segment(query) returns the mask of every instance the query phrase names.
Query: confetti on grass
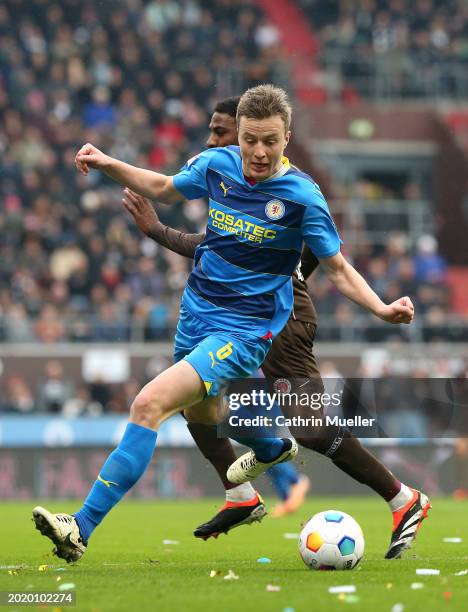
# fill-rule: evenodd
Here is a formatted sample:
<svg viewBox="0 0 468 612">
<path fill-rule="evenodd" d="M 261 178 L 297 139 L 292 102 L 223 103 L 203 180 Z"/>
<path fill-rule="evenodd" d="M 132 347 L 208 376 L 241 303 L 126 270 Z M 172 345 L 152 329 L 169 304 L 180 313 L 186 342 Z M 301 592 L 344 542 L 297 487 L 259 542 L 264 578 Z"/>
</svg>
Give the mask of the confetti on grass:
<svg viewBox="0 0 468 612">
<path fill-rule="evenodd" d="M 229 573 L 224 576 L 224 580 L 238 580 L 239 578 L 239 576 L 235 574 L 232 570 L 230 570 L 227 572 Z"/>
<path fill-rule="evenodd" d="M 58 588 L 59 591 L 66 591 L 74 589 L 76 585 L 74 584 L 76 583 L 62 583 Z"/>
<path fill-rule="evenodd" d="M 461 537 L 444 537 L 443 540 L 444 543 L 460 543 L 463 541 Z"/>
<path fill-rule="evenodd" d="M 259 563 L 266 564 L 271 563 L 271 559 L 267 557 L 262 557 L 257 559 L 257 563 Z"/>
<path fill-rule="evenodd" d="M 48 565 L 41 565 L 38 567 L 38 571 L 43 572 L 47 571 L 48 567 Z"/>
<path fill-rule="evenodd" d="M 210 578 L 212 578 L 221 575 L 221 571 L 219 570 L 211 570 L 210 573 Z"/>
<path fill-rule="evenodd" d="M 435 569 L 419 568 L 421 569 L 416 569 L 416 574 L 419 575 L 438 575 L 440 574 L 440 570 L 439 569 Z"/>
<path fill-rule="evenodd" d="M 459 576 L 464 576 L 468 575 L 468 570 L 466 569 L 455 573 L 452 575 Z"/>
<path fill-rule="evenodd" d="M 423 588 L 424 588 L 424 584 L 419 582 L 412 582 L 410 586 L 412 590 L 419 590 Z"/>
<path fill-rule="evenodd" d="M 344 596 L 344 602 L 350 604 L 357 603 L 361 600 L 360 599 L 358 596 L 351 594 Z"/>
<path fill-rule="evenodd" d="M 181 543 L 177 540 L 165 539 L 162 541 L 163 545 L 178 545 Z"/>
<path fill-rule="evenodd" d="M 299 534 L 297 533 L 284 533 L 283 536 L 286 539 L 297 539 L 299 538 Z"/>
<path fill-rule="evenodd" d="M 340 586 L 337 586 L 329 587 L 328 592 L 332 594 L 349 593 L 355 593 L 356 591 L 356 586 L 354 585 L 344 585 Z"/>
<path fill-rule="evenodd" d="M 266 587 L 266 591 L 269 592 L 279 592 L 281 589 L 282 588 L 278 585 L 276 585 L 268 584 Z"/>
</svg>

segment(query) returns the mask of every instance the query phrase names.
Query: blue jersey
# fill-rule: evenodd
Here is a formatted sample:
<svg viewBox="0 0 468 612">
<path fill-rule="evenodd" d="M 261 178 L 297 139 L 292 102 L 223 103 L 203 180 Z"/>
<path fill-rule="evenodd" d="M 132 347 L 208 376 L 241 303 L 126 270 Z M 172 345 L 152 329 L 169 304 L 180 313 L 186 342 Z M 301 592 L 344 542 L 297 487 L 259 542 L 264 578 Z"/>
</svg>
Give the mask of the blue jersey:
<svg viewBox="0 0 468 612">
<path fill-rule="evenodd" d="M 174 178 L 174 187 L 189 200 L 206 196 L 209 200 L 209 215 L 205 238 L 196 250 L 194 267 L 183 295 L 183 305 L 194 315 L 205 322 L 230 331 L 234 329 L 261 337 L 270 333 L 273 337 L 281 331 L 290 315 L 293 302 L 291 277 L 298 263 L 304 240 L 318 258 L 334 256 L 340 249 L 340 239 L 326 202 L 317 185 L 309 176 L 290 165 L 287 159 L 283 158 L 282 169 L 270 179 L 251 185 L 244 178 L 239 147 L 231 147 L 208 149 L 190 160 Z"/>
</svg>

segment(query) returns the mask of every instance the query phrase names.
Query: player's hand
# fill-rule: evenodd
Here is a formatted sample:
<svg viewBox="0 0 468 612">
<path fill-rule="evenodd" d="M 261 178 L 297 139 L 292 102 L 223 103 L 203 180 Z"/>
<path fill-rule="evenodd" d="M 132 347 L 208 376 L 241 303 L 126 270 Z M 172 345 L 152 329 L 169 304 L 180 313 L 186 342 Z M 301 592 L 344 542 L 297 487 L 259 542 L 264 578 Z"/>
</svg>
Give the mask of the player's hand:
<svg viewBox="0 0 468 612">
<path fill-rule="evenodd" d="M 109 163 L 110 158 L 92 144 L 87 143 L 79 150 L 75 158 L 75 164 L 78 170 L 85 176 L 88 174 L 90 168 L 99 169 L 104 169 Z"/>
<path fill-rule="evenodd" d="M 159 219 L 150 201 L 134 192 L 128 188 L 124 188 L 124 196 L 122 200 L 123 204 L 126 209 L 133 217 L 137 225 L 142 232 L 147 235 L 150 235 L 151 231 L 159 221 Z"/>
<path fill-rule="evenodd" d="M 414 307 L 409 297 L 406 296 L 401 298 L 390 304 L 385 306 L 379 313 L 378 316 L 384 321 L 395 324 L 402 324 L 400 323 L 408 324 L 412 322 L 414 317 Z"/>
</svg>

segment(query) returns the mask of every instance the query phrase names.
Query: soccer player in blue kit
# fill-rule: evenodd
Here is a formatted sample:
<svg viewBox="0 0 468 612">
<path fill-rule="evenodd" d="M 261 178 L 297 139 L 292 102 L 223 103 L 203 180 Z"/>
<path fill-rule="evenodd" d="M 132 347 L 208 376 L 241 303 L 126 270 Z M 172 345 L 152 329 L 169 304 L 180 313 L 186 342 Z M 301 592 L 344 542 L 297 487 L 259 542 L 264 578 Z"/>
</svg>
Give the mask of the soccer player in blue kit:
<svg viewBox="0 0 468 612">
<path fill-rule="evenodd" d="M 290 137 L 291 108 L 284 91 L 268 84 L 244 92 L 238 107 L 239 147 L 209 149 L 191 159 L 180 173 L 172 177 L 134 167 L 109 157 L 90 144 L 85 144 L 76 156 L 76 166 L 85 175 L 91 168 L 100 169 L 113 179 L 137 193 L 170 204 L 182 198 L 209 197 L 209 218 L 205 239 L 197 249 L 194 266 L 183 295 L 175 340 L 175 364 L 144 386 L 132 403 L 129 422 L 119 446 L 110 454 L 81 509 L 73 515 L 51 513 L 39 506 L 32 511 L 38 529 L 54 542 L 56 555 L 74 562 L 83 555 L 92 532 L 112 508 L 139 479 L 151 461 L 159 427 L 169 417 L 179 411 L 192 412 L 209 423 L 217 421 L 222 387 L 228 380 L 250 376 L 262 363 L 274 337 L 281 331 L 290 314 L 292 303 L 292 275 L 299 259 L 304 241 L 319 259 L 329 278 L 339 291 L 383 320 L 392 323 L 410 323 L 415 312 L 409 297 L 403 297 L 389 305 L 385 305 L 340 253 L 340 238 L 319 188 L 311 178 L 290 165 L 283 154 Z M 295 442 L 289 439 L 257 439 L 255 452 L 264 466 L 290 459 L 298 451 Z M 414 533 L 429 509 L 429 500 L 421 493 L 410 508 Z"/>
</svg>

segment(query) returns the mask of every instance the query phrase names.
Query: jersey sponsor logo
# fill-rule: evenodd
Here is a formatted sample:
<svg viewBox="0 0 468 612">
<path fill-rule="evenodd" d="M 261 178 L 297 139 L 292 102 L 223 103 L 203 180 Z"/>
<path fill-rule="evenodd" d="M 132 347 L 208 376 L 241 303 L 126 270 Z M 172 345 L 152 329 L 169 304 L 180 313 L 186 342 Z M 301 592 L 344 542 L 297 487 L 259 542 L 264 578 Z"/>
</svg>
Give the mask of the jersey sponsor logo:
<svg viewBox="0 0 468 612">
<path fill-rule="evenodd" d="M 266 203 L 265 209 L 265 213 L 268 218 L 272 220 L 276 220 L 280 219 L 284 216 L 285 210 L 285 206 L 283 202 L 279 200 L 275 199 Z"/>
<path fill-rule="evenodd" d="M 265 240 L 273 240 L 276 236 L 276 231 L 251 222 L 232 214 L 226 213 L 211 206 L 209 210 L 209 216 L 213 227 L 225 232 L 235 234 L 253 242 L 261 243 Z"/>
<path fill-rule="evenodd" d="M 113 485 L 118 486 L 118 485 L 116 482 L 110 481 L 104 479 L 99 475 L 98 474 L 97 480 L 103 483 L 106 487 L 110 488 L 112 484 Z"/>
<path fill-rule="evenodd" d="M 232 186 L 225 186 L 224 181 L 221 181 L 220 184 L 221 189 L 223 190 L 224 196 L 225 197 L 227 196 L 227 192 L 231 189 L 232 189 Z"/>
</svg>

